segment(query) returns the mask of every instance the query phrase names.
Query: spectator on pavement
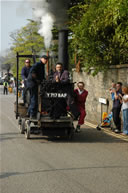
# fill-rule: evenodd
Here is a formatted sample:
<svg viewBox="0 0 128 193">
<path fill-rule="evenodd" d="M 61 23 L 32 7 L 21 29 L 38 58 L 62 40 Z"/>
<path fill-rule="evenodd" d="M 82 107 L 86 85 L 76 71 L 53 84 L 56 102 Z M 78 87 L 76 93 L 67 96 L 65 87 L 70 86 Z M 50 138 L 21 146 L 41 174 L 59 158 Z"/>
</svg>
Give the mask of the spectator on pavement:
<svg viewBox="0 0 128 193">
<path fill-rule="evenodd" d="M 116 83 L 112 82 L 112 86 L 109 90 L 111 95 L 112 100 L 114 100 L 114 94 L 116 90 Z"/>
<path fill-rule="evenodd" d="M 123 135 L 128 135 L 128 86 L 124 86 L 126 87 L 123 87 L 122 91 L 124 95 L 122 98 L 122 107 L 123 121 Z"/>
<path fill-rule="evenodd" d="M 3 84 L 4 88 L 3 89 L 3 94 L 6 95 L 4 94 L 8 95 L 8 82 L 5 80 Z"/>
<path fill-rule="evenodd" d="M 114 133 L 120 133 L 121 131 L 121 123 L 120 114 L 121 108 L 122 102 L 121 104 L 122 89 L 122 84 L 121 82 L 117 82 L 116 87 L 116 89 L 114 93 L 113 108 L 112 110 L 113 114 L 113 120 L 116 127 L 114 131 L 116 132 Z"/>
</svg>

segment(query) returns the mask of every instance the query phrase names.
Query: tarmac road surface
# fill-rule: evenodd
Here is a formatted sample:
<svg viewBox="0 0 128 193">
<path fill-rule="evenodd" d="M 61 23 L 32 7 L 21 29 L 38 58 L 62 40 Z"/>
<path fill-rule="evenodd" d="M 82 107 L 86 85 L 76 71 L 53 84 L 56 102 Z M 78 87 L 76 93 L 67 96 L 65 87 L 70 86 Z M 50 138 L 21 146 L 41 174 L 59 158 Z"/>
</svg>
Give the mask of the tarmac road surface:
<svg viewBox="0 0 128 193">
<path fill-rule="evenodd" d="M 32 135 L 32 139 L 28 140 L 25 139 L 24 135 L 19 133 L 17 121 L 14 114 L 13 105 L 15 98 L 13 94 L 10 94 L 6 96 L 1 93 L 0 96 L 0 104 L 1 108 L 0 115 L 0 166 L 0 193 L 128 193 L 128 143 L 120 139 L 110 136 L 102 131 L 100 132 L 93 128 L 84 125 L 80 134 L 75 134 L 73 141 L 68 141 L 63 139 L 51 138 L 51 139 L 45 136 Z"/>
</svg>

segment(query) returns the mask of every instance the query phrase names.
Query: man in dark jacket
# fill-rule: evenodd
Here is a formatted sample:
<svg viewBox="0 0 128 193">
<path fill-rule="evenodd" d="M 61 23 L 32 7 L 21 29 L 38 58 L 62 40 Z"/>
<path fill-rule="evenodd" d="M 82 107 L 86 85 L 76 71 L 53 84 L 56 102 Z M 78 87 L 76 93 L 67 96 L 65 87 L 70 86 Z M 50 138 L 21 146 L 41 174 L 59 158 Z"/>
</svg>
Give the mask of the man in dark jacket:
<svg viewBox="0 0 128 193">
<path fill-rule="evenodd" d="M 69 82 L 69 72 L 67 70 L 63 70 L 62 67 L 62 63 L 59 63 L 59 61 L 56 65 L 56 70 L 54 74 L 53 75 L 53 82 L 62 82 L 60 83 L 64 82 L 62 83 L 66 82 Z"/>
<path fill-rule="evenodd" d="M 24 85 L 23 88 L 23 99 L 24 103 L 26 103 L 25 92 L 26 94 L 27 86 L 27 80 L 29 72 L 32 66 L 30 64 L 30 59 L 26 59 L 25 61 L 25 65 L 22 69 L 21 73 L 22 79 L 22 84 Z"/>
<path fill-rule="evenodd" d="M 116 128 L 115 129 L 115 133 L 120 133 L 121 131 L 121 120 L 120 118 L 121 104 L 122 106 L 121 102 L 121 98 L 120 98 L 122 95 L 122 84 L 121 82 L 117 82 L 116 87 L 116 89 L 114 93 L 113 108 L 112 110 L 113 114 L 113 120 L 115 124 Z"/>
<path fill-rule="evenodd" d="M 67 107 L 66 99 L 59 98 L 55 98 L 54 100 L 53 98 L 53 106 L 52 106 L 50 114 L 51 118 L 56 119 L 57 119 L 62 115 L 66 115 L 66 105 Z M 52 82 L 55 83 L 68 83 L 70 81 L 69 78 L 69 72 L 67 70 L 63 70 L 62 65 L 63 64 L 58 62 L 56 65 L 56 69 L 55 69 L 56 71 L 54 72 Z"/>
<path fill-rule="evenodd" d="M 5 92 L 7 96 L 8 92 L 8 82 L 5 80 L 3 84 L 4 88 L 4 91 L 3 92 L 5 96 Z"/>
<path fill-rule="evenodd" d="M 28 59 L 25 60 L 25 65 L 22 69 L 21 74 L 23 82 L 24 81 L 26 81 L 30 70 L 31 69 L 30 60 Z"/>
<path fill-rule="evenodd" d="M 45 55 L 43 55 L 40 60 L 40 61 L 34 64 L 30 70 L 27 81 L 27 86 L 30 90 L 30 106 L 29 104 L 28 114 L 29 114 L 31 118 L 36 118 L 36 116 L 38 109 L 38 85 L 41 81 L 45 79 L 45 64 L 47 63 L 48 57 Z"/>
</svg>

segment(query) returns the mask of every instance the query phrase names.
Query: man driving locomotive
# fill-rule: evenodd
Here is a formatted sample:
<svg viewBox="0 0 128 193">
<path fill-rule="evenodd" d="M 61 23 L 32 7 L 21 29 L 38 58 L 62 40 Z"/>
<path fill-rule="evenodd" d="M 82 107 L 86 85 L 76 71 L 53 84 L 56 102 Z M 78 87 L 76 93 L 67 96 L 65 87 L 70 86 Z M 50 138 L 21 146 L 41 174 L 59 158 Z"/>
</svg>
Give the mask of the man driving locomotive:
<svg viewBox="0 0 128 193">
<path fill-rule="evenodd" d="M 61 115 L 66 115 L 66 105 L 67 107 L 66 99 L 62 98 L 55 98 L 52 100 L 53 104 L 51 106 L 50 117 L 54 119 L 58 119 Z M 59 62 L 56 64 L 55 73 L 54 71 L 52 82 L 56 84 L 57 83 L 68 83 L 69 81 L 69 72 L 67 70 L 63 70 L 62 65 L 63 64 Z M 63 90 L 59 90 L 60 93 Z"/>
<path fill-rule="evenodd" d="M 59 82 L 63 83 L 66 82 L 64 83 L 69 82 L 69 72 L 67 70 L 63 70 L 62 65 L 62 63 L 58 62 L 56 65 L 56 70 L 54 74 L 53 75 L 53 82 Z"/>
<path fill-rule="evenodd" d="M 47 62 L 48 61 L 48 57 L 45 55 L 43 55 L 40 59 L 40 61 L 34 64 L 31 69 L 28 76 L 27 83 L 27 87 L 29 88 L 30 92 L 30 104 L 28 109 L 28 113 L 30 116 L 30 118 L 36 118 L 37 110 L 38 112 L 38 84 L 45 79 L 45 65 Z"/>
</svg>

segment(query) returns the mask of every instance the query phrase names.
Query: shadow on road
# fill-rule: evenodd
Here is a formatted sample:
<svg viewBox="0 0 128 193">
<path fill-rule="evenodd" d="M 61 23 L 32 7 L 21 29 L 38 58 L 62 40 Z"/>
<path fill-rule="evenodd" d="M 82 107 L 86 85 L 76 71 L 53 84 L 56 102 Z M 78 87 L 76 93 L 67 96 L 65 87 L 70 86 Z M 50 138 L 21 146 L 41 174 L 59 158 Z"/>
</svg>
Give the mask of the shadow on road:
<svg viewBox="0 0 128 193">
<path fill-rule="evenodd" d="M 40 143 L 47 143 L 51 142 L 56 143 L 128 143 L 127 141 L 124 141 L 118 138 L 111 136 L 107 134 L 102 131 L 97 131 L 96 129 L 90 128 L 85 128 L 87 129 L 82 129 L 80 133 L 75 133 L 72 139 L 68 139 L 65 137 L 50 137 L 44 136 L 37 134 L 31 134 L 31 139 L 27 140 L 36 141 Z M 7 132 L 9 133 L 4 133 L 0 134 L 0 142 L 7 140 L 17 139 L 22 138 L 20 139 L 24 138 L 24 134 L 21 134 L 17 132 Z M 27 139 L 22 139 L 25 140 Z"/>
<path fill-rule="evenodd" d="M 109 166 L 91 166 L 87 167 L 71 168 L 56 168 L 44 170 L 39 170 L 24 172 L 10 172 L 6 173 L 6 172 L 1 174 L 0 176 L 0 180 L 1 179 L 7 178 L 13 176 L 26 175 L 38 173 L 52 172 L 65 171 L 70 171 L 83 170 L 81 171 L 86 170 L 91 170 L 95 169 L 93 170 L 98 169 L 98 170 L 101 169 L 121 169 L 128 168 L 128 166 L 123 166 L 117 165 L 111 166 L 107 165 Z"/>
<path fill-rule="evenodd" d="M 55 143 L 128 143 L 128 142 L 122 140 L 118 138 L 111 136 L 107 134 L 102 131 L 98 131 L 95 129 L 91 128 L 87 128 L 85 129 L 81 129 L 83 130 L 79 133 L 75 133 L 73 138 L 71 139 L 70 140 L 65 137 L 48 137 L 42 136 L 36 137 L 35 135 L 31 136 L 31 140 L 40 140 L 40 143 L 54 142 Z"/>
</svg>

